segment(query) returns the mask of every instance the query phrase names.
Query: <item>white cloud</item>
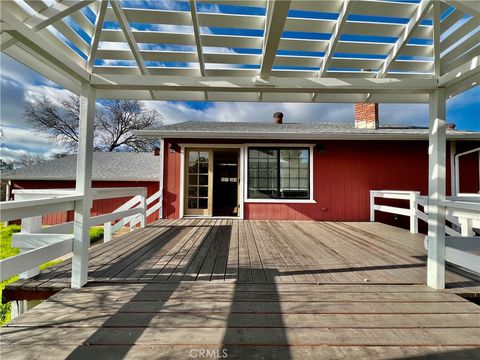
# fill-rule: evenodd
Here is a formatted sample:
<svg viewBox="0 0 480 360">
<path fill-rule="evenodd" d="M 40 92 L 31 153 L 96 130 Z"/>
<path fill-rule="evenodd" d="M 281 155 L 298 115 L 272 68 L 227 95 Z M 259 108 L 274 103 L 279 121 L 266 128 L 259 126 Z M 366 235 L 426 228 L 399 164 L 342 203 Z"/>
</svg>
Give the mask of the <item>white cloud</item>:
<svg viewBox="0 0 480 360">
<path fill-rule="evenodd" d="M 279 111 L 283 112 L 285 116 L 284 122 L 348 122 L 353 121 L 353 104 L 311 104 L 289 103 L 254 103 L 224 102 L 214 103 L 202 110 L 193 108 L 182 102 L 148 102 L 148 107 L 158 110 L 165 118 L 165 124 L 175 123 L 185 121 L 233 121 L 252 122 L 271 121 L 273 113 Z"/>
</svg>

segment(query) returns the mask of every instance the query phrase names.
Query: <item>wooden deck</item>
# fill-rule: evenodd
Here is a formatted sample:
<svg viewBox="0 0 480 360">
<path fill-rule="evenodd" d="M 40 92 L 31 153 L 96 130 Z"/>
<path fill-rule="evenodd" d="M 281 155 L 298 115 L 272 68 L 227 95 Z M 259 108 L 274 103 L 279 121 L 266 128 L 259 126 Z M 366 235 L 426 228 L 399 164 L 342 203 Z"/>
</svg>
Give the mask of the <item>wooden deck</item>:
<svg viewBox="0 0 480 360">
<path fill-rule="evenodd" d="M 171 221 L 161 220 L 147 227 L 95 247 L 91 252 L 89 264 L 89 281 L 110 283 L 114 282 L 203 281 L 252 283 L 292 282 L 332 284 L 344 283 L 353 284 L 363 283 L 384 284 L 426 284 L 426 252 L 423 245 L 423 235 L 414 235 L 405 230 L 379 223 L 343 223 L 304 221 L 241 221 L 221 219 L 190 219 Z M 50 293 L 70 287 L 71 260 L 44 271 L 35 278 L 14 283 L 7 286 L 5 293 L 6 299 L 18 298 L 33 291 Z M 480 282 L 472 278 L 447 270 L 446 279 L 448 288 L 455 293 L 468 293 L 480 295 Z"/>
<path fill-rule="evenodd" d="M 160 222 L 97 247 L 91 253 L 89 285 L 79 290 L 69 289 L 69 262 L 43 272 L 37 278 L 10 285 L 7 291 L 18 294 L 60 291 L 47 300 L 1 329 L 1 359 L 156 359 L 223 358 L 232 359 L 480 359 L 480 307 L 454 293 L 479 293 L 479 282 L 451 271 L 447 271 L 448 291 L 436 291 L 425 286 L 425 254 L 422 237 L 379 223 L 329 223 L 305 221 L 242 221 L 219 219 L 192 219 Z"/>
</svg>

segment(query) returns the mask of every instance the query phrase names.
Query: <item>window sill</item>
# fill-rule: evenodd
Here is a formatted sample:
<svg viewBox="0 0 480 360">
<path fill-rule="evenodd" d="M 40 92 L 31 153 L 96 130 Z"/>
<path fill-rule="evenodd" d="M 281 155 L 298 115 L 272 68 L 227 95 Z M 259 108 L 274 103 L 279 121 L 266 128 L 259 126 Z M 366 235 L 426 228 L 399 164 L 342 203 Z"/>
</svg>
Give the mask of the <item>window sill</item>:
<svg viewBox="0 0 480 360">
<path fill-rule="evenodd" d="M 288 203 L 307 203 L 314 204 L 318 203 L 315 200 L 311 199 L 245 199 L 244 202 L 247 203 L 273 203 L 277 204 Z"/>
</svg>

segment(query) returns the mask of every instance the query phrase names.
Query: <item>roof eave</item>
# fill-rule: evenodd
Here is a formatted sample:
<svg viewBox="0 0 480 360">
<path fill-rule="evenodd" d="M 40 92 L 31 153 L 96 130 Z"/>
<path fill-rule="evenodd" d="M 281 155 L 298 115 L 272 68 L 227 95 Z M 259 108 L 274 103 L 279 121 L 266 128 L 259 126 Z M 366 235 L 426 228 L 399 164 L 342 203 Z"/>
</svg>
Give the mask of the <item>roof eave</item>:
<svg viewBox="0 0 480 360">
<path fill-rule="evenodd" d="M 192 131 L 173 131 L 151 130 L 139 130 L 135 132 L 140 137 L 158 138 L 163 139 L 167 138 L 188 139 L 192 138 L 205 139 L 230 139 L 253 140 L 345 140 L 428 140 L 428 134 L 390 133 L 326 133 L 322 134 L 284 133 L 254 133 L 232 132 Z M 448 140 L 480 140 L 480 133 L 473 133 L 471 134 L 447 134 Z"/>
</svg>

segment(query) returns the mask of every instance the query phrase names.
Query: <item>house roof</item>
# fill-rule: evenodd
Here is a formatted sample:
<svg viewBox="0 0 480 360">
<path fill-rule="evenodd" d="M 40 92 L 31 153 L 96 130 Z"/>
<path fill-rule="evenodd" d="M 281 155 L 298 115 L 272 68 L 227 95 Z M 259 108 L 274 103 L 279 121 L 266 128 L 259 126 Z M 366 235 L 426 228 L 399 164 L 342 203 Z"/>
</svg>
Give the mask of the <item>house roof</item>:
<svg viewBox="0 0 480 360">
<path fill-rule="evenodd" d="M 342 139 L 363 140 L 405 140 L 428 139 L 428 128 L 420 127 L 394 126 L 382 126 L 376 129 L 356 129 L 353 123 L 321 123 L 317 122 L 305 123 L 284 123 L 280 125 L 268 122 L 221 122 L 189 121 L 160 127 L 155 129 L 136 131 L 137 135 L 148 137 L 171 138 L 198 138 L 247 139 L 260 139 L 287 140 L 291 139 L 308 140 Z M 447 130 L 447 138 L 454 140 L 480 140 L 480 132 L 466 131 L 457 131 Z"/>
<path fill-rule="evenodd" d="M 156 157 L 151 153 L 132 153 L 110 152 L 93 152 L 93 169 L 92 180 L 101 181 L 156 181 L 160 179 L 160 157 Z M 34 165 L 11 171 L 2 174 L 2 180 L 75 180 L 76 168 L 76 155 L 70 155 L 63 158 L 47 161 Z"/>
</svg>

